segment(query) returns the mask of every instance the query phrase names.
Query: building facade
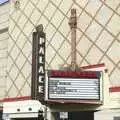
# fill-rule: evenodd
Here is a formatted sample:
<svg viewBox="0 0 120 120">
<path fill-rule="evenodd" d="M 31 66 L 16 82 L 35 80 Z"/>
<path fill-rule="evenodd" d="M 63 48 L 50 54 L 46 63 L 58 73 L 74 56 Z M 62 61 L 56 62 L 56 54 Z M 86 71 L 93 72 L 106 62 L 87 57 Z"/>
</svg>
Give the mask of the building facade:
<svg viewBox="0 0 120 120">
<path fill-rule="evenodd" d="M 119 55 L 120 47 L 120 0 L 69 0 L 69 2 L 66 0 L 9 0 L 9 7 L 10 8 L 9 15 L 9 40 L 8 37 L 8 33 L 6 32 L 0 35 L 1 45 L 0 54 L 1 52 L 0 72 L 3 82 L 4 80 L 2 87 L 6 91 L 1 93 L 1 98 L 29 97 L 31 94 L 31 80 L 32 72 L 31 74 L 32 56 L 32 35 L 37 25 L 43 24 L 46 35 L 46 64 L 45 69 L 54 69 L 58 70 L 63 67 L 68 66 L 71 62 L 71 33 L 70 28 L 68 24 L 71 9 L 75 8 L 77 12 L 77 36 L 76 40 L 77 46 L 76 45 L 77 57 L 77 63 L 80 67 L 83 66 L 89 66 L 95 64 L 100 64 L 104 63 L 105 67 L 108 71 L 110 86 L 116 86 L 119 90 L 120 80 L 120 53 Z M 8 7 L 8 3 L 3 6 L 0 6 L 0 10 L 7 6 Z M 6 23 L 7 26 L 3 27 L 7 30 L 8 23 Z M 0 31 L 4 25 L 1 24 Z M 0 15 L 5 14 L 0 11 Z M 8 21 L 8 17 L 5 17 L 6 21 Z M 0 20 L 3 20 L 2 15 Z M 6 10 L 8 14 L 8 8 Z M 3 44 L 5 45 L 3 48 Z"/>
<path fill-rule="evenodd" d="M 9 37 L 8 32 L 8 26 L 9 10 L 9 6 L 7 1 L 0 1 L 0 100 L 1 98 L 0 107 L 0 120 L 2 117 L 2 102 L 3 104 L 2 100 L 5 96 L 6 90 L 6 80 L 7 72 L 6 74 L 7 68 L 7 58 L 8 42 L 8 37 L 9 39 L 8 35 Z"/>
<path fill-rule="evenodd" d="M 30 96 L 31 82 L 31 64 L 32 40 L 32 34 L 34 30 L 35 32 L 35 27 L 40 24 L 43 24 L 44 28 L 44 32 L 46 33 L 46 69 L 58 69 L 63 66 L 69 65 L 71 59 L 70 54 L 71 48 L 70 41 L 71 43 L 70 30 L 68 23 L 70 15 L 70 10 L 75 7 L 77 11 L 77 23 L 78 21 L 77 30 L 77 63 L 79 66 L 83 66 L 95 64 L 105 63 L 106 68 L 108 69 L 111 85 L 119 85 L 120 73 L 120 56 L 118 51 L 120 50 L 120 29 L 119 24 L 120 18 L 119 7 L 119 0 L 114 1 L 112 0 L 108 0 L 104 1 L 100 0 L 86 0 L 82 1 L 76 0 L 77 1 L 72 0 L 68 1 L 62 0 L 55 1 L 43 0 L 19 0 L 19 5 L 16 9 L 14 0 L 11 0 L 10 3 L 9 31 L 10 37 L 9 35 L 8 58 L 8 72 L 6 97 L 26 96 Z"/>
<path fill-rule="evenodd" d="M 9 19 L 8 21 L 9 17 L 9 6 L 7 1 L 7 4 L 5 0 L 5 3 L 0 2 L 0 99 L 4 98 L 5 97 L 6 85 L 6 78 L 7 72 L 6 74 L 7 68 L 7 59 L 8 55 L 7 57 L 8 43 L 8 37 L 9 39 L 8 30 L 8 26 L 9 22 L 8 24 Z"/>
</svg>

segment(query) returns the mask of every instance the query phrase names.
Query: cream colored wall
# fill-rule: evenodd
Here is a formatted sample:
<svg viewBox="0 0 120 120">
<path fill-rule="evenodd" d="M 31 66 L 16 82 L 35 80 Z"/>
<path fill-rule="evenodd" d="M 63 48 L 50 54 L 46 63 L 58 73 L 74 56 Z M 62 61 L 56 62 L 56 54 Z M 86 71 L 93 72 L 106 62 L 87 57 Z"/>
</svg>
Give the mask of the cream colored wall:
<svg viewBox="0 0 120 120">
<path fill-rule="evenodd" d="M 7 56 L 8 40 L 8 25 L 9 9 L 9 4 L 7 3 L 0 5 L 0 99 L 5 97 L 6 85 L 6 78 L 7 62 Z"/>
<path fill-rule="evenodd" d="M 120 47 L 120 1 L 118 0 L 58 0 L 19 0 L 20 4 L 20 8 L 16 9 L 14 5 L 15 0 L 10 0 L 10 11 L 9 32 L 10 36 L 8 44 L 8 71 L 7 88 L 7 92 L 6 96 L 10 97 L 23 96 L 30 95 L 31 79 L 31 62 L 32 40 L 32 34 L 35 29 L 35 26 L 42 24 L 44 25 L 44 30 L 47 36 L 46 47 L 46 69 L 58 69 L 62 66 L 69 65 L 71 60 L 70 53 L 71 46 L 70 45 L 71 41 L 70 40 L 70 29 L 68 23 L 71 9 L 76 7 L 78 19 L 77 38 L 77 62 L 79 66 L 89 65 L 102 63 L 104 62 L 109 73 L 110 81 L 112 85 L 120 85 L 120 53 L 119 55 Z"/>
</svg>

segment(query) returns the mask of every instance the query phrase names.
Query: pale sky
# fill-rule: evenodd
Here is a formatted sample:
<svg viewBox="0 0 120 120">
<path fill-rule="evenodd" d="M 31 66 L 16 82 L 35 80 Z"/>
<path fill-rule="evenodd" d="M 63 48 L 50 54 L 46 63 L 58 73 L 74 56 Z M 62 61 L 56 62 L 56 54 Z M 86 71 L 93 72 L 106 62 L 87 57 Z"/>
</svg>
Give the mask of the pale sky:
<svg viewBox="0 0 120 120">
<path fill-rule="evenodd" d="M 8 1 L 9 0 L 0 0 L 0 4 L 1 4 Z"/>
</svg>

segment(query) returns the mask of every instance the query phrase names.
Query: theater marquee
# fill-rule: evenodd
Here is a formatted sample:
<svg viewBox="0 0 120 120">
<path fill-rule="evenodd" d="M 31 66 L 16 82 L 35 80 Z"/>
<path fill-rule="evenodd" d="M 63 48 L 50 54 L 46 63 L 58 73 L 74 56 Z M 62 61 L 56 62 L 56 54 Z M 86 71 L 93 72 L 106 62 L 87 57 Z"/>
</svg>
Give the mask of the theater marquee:
<svg viewBox="0 0 120 120">
<path fill-rule="evenodd" d="M 48 78 L 46 82 L 46 100 L 50 101 L 54 100 L 58 101 L 63 100 L 70 100 L 74 101 L 85 100 L 92 100 L 101 101 L 101 97 L 102 93 L 101 94 L 102 88 L 101 73 L 99 70 L 98 72 L 94 71 L 75 72 L 72 71 L 48 71 Z"/>
</svg>

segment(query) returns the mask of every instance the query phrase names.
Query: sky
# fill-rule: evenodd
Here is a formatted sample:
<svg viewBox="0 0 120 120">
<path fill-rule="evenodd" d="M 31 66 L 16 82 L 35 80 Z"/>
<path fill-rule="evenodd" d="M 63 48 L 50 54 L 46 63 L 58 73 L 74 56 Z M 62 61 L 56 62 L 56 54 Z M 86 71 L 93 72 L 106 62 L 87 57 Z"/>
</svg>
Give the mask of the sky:
<svg viewBox="0 0 120 120">
<path fill-rule="evenodd" d="M 0 4 L 7 2 L 9 0 L 0 0 Z"/>
</svg>

